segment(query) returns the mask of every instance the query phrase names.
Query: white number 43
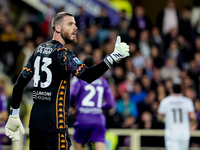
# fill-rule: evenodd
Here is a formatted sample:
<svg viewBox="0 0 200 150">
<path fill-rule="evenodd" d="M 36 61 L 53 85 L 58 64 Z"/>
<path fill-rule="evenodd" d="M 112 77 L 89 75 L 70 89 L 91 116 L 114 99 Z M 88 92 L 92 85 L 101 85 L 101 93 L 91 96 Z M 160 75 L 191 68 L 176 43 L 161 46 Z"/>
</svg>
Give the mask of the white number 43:
<svg viewBox="0 0 200 150">
<path fill-rule="evenodd" d="M 38 86 L 40 79 L 40 68 L 41 70 L 41 71 L 46 73 L 47 77 L 46 76 L 46 81 L 44 82 L 41 81 L 40 83 L 40 87 L 42 88 L 46 88 L 47 87 L 51 84 L 52 78 L 52 74 L 51 70 L 48 67 L 52 62 L 51 58 L 44 57 L 42 60 L 43 63 L 45 63 L 41 66 L 40 64 L 41 56 L 37 56 L 37 57 L 34 63 L 35 72 L 34 75 L 34 87 L 38 87 Z"/>
</svg>

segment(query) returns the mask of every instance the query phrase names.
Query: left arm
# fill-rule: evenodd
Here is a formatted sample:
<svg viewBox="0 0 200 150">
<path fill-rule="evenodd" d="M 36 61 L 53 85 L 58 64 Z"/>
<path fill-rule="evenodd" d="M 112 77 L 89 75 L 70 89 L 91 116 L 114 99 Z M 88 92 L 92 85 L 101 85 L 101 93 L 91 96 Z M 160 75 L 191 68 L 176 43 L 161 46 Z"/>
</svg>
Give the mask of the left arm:
<svg viewBox="0 0 200 150">
<path fill-rule="evenodd" d="M 112 93 L 108 83 L 106 82 L 105 92 L 104 95 L 104 99 L 107 100 L 103 103 L 102 108 L 103 109 L 109 109 L 113 107 L 114 105 L 114 100 L 115 102 L 114 97 Z"/>
<path fill-rule="evenodd" d="M 190 120 L 190 130 L 196 130 L 197 128 L 198 123 L 197 122 L 196 116 L 194 112 L 189 112 L 189 115 L 188 113 Z"/>
<path fill-rule="evenodd" d="M 189 116 L 191 125 L 196 125 L 197 123 L 197 121 L 196 116 L 194 112 L 189 112 Z"/>
<path fill-rule="evenodd" d="M 161 100 L 158 110 L 157 118 L 159 120 L 157 121 L 164 122 L 164 118 L 166 110 L 166 106 L 164 102 L 166 100 L 162 99 L 164 100 Z"/>
<path fill-rule="evenodd" d="M 188 110 L 188 114 L 190 121 L 190 130 L 196 130 L 197 126 L 197 121 L 195 112 L 194 105 L 191 99 L 189 99 L 189 103 L 187 105 Z"/>
<path fill-rule="evenodd" d="M 79 78 L 89 83 L 90 83 L 97 79 L 105 73 L 109 68 L 104 61 L 92 67 L 85 69 L 85 71 L 77 78 Z"/>
<path fill-rule="evenodd" d="M 158 113 L 157 116 L 157 120 L 160 122 L 164 122 L 164 114 Z"/>
</svg>

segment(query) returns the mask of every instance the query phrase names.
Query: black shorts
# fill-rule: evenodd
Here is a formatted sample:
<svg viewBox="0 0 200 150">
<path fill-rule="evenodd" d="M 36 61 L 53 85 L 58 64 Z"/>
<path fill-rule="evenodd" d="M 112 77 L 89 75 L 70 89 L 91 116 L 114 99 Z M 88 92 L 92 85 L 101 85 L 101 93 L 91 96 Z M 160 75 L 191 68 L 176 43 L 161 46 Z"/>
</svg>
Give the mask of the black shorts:
<svg viewBox="0 0 200 150">
<path fill-rule="evenodd" d="M 38 130 L 39 129 L 30 128 L 29 131 L 30 131 L 29 136 L 30 134 L 30 150 L 70 150 L 71 145 L 71 141 L 67 132 L 66 133 L 50 132 Z"/>
</svg>

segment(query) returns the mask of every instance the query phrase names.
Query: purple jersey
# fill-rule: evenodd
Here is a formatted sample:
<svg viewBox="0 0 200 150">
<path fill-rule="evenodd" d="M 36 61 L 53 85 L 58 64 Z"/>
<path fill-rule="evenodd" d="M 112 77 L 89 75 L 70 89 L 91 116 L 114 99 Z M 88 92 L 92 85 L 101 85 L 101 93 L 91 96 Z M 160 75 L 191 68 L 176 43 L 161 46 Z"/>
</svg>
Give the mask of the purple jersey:
<svg viewBox="0 0 200 150">
<path fill-rule="evenodd" d="M 5 111 L 7 111 L 7 100 L 5 96 L 0 94 L 0 112 Z M 0 124 L 0 127 L 4 127 L 6 122 L 2 123 L 4 124 Z M 3 134 L 0 134 L 0 138 L 4 136 L 5 136 L 4 132 Z M 1 144 L 2 145 L 0 140 L 0 149 L 1 150 L 2 148 L 2 147 Z"/>
<path fill-rule="evenodd" d="M 0 112 L 3 111 L 7 111 L 7 102 L 6 97 L 0 94 Z"/>
<path fill-rule="evenodd" d="M 71 94 L 70 92 L 71 98 L 71 103 L 72 107 L 75 103 L 76 104 L 77 110 L 78 112 L 75 125 L 76 124 L 92 124 L 96 123 L 100 124 L 105 124 L 105 118 L 103 114 L 102 113 L 102 109 L 107 109 L 111 108 L 114 104 L 114 98 L 109 86 L 108 82 L 103 78 L 101 77 L 96 80 L 90 84 L 89 84 L 82 80 L 75 77 L 74 77 L 72 81 Z"/>
</svg>

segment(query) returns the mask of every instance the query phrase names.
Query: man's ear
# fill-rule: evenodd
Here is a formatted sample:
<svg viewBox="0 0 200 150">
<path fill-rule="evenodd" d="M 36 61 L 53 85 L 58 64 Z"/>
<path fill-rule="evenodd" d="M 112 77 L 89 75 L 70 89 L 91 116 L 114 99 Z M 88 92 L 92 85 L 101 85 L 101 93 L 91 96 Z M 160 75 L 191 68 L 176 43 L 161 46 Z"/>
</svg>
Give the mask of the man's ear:
<svg viewBox="0 0 200 150">
<path fill-rule="evenodd" d="M 62 32 L 61 31 L 61 26 L 59 25 L 55 25 L 55 31 L 58 33 Z"/>
</svg>

